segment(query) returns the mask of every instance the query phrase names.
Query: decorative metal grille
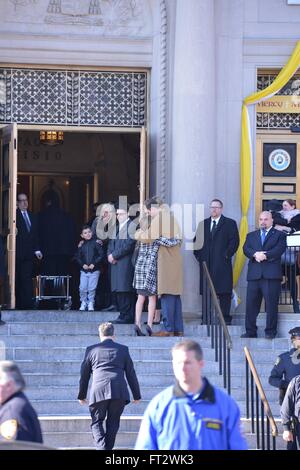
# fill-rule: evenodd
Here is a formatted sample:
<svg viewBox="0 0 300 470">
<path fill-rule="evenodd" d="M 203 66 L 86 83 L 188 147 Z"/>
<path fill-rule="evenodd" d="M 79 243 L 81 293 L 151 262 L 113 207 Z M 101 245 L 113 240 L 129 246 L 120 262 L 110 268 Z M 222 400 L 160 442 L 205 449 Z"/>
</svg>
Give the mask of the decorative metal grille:
<svg viewBox="0 0 300 470">
<path fill-rule="evenodd" d="M 300 127 L 300 114 L 292 113 L 257 113 L 257 128 L 265 128 L 269 129 L 276 128 L 288 129 L 292 126 Z M 281 95 L 299 96 L 300 100 L 300 78 L 295 76 L 276 94 Z M 257 79 L 257 87 L 258 91 L 262 90 L 268 86 L 273 82 L 277 75 L 271 74 L 265 74 L 263 75 L 259 75 Z"/>
<path fill-rule="evenodd" d="M 125 72 L 49 70 L 9 69 L 0 68 L 0 123 L 12 123 L 68 125 L 90 126 L 129 127 L 140 127 L 146 125 L 147 83 L 147 72 Z"/>
</svg>

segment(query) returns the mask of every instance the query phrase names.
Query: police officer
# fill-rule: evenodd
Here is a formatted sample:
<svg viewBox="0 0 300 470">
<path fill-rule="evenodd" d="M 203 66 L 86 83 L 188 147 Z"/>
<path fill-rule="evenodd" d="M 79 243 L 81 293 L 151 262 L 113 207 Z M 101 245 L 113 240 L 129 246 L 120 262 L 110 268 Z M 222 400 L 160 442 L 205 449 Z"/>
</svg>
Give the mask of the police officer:
<svg viewBox="0 0 300 470">
<path fill-rule="evenodd" d="M 292 379 L 287 389 L 285 397 L 280 410 L 281 417 L 283 428 L 283 438 L 287 443 L 289 445 L 293 444 L 293 448 L 288 448 L 288 450 L 300 450 L 300 427 L 299 423 L 300 415 L 300 374 Z"/>
<path fill-rule="evenodd" d="M 275 364 L 271 372 L 269 379 L 269 383 L 273 386 L 279 388 L 279 404 L 282 405 L 287 388 L 290 382 L 295 376 L 300 375 L 300 327 L 295 327 L 288 332 L 291 336 L 291 340 L 293 347 L 288 351 L 279 355 L 276 360 Z M 295 441 L 288 441 L 287 450 L 295 450 Z"/>
<path fill-rule="evenodd" d="M 41 443 L 43 442 L 41 430 L 37 415 L 27 398 L 22 392 L 25 387 L 25 381 L 16 363 L 12 361 L 0 361 L 0 441 L 27 441 Z"/>
</svg>

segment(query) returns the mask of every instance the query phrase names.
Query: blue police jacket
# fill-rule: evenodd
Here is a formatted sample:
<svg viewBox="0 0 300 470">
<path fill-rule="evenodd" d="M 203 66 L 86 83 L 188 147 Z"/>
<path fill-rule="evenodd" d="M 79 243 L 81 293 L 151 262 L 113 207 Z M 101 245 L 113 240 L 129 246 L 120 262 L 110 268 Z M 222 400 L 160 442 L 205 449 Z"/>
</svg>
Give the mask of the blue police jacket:
<svg viewBox="0 0 300 470">
<path fill-rule="evenodd" d="M 13 440 L 27 441 L 41 443 L 43 442 L 42 434 L 37 415 L 26 396 L 21 391 L 12 396 L 0 406 L 0 441 Z"/>
<path fill-rule="evenodd" d="M 203 378 L 204 385 L 198 396 L 187 395 L 178 384 L 169 387 L 152 399 L 145 412 L 136 443 L 135 449 L 158 450 L 247 450 L 247 444 L 240 431 L 240 411 L 235 401 L 227 394 L 209 383 L 207 379 Z"/>
</svg>

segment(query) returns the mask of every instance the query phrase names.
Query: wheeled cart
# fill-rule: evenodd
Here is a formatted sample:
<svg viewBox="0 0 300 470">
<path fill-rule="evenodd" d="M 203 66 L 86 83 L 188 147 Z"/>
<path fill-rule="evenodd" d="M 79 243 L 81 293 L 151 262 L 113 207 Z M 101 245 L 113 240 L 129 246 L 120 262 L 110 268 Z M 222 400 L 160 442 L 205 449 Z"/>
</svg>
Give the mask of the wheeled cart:
<svg viewBox="0 0 300 470">
<path fill-rule="evenodd" d="M 52 300 L 56 301 L 59 309 L 67 310 L 70 309 L 72 301 L 70 294 L 70 282 L 71 276 L 59 276 L 38 275 L 36 278 L 36 294 L 35 298 L 36 308 L 38 308 L 40 301 Z"/>
</svg>

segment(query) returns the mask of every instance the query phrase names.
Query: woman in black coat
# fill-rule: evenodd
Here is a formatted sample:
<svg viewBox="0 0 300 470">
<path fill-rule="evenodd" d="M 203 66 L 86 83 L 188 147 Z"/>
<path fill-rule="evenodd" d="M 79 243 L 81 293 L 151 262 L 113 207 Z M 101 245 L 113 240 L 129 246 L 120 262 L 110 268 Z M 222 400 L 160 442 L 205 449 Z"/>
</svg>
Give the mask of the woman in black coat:
<svg viewBox="0 0 300 470">
<path fill-rule="evenodd" d="M 288 199 L 283 201 L 281 210 L 273 215 L 275 229 L 282 231 L 288 235 L 300 230 L 300 210 L 296 208 L 296 200 Z M 297 260 L 291 257 L 296 253 L 289 250 L 285 252 L 283 259 L 284 274 L 287 279 L 293 303 L 294 313 L 299 313 L 298 294 L 297 282 L 296 277 L 298 273 Z"/>
</svg>

